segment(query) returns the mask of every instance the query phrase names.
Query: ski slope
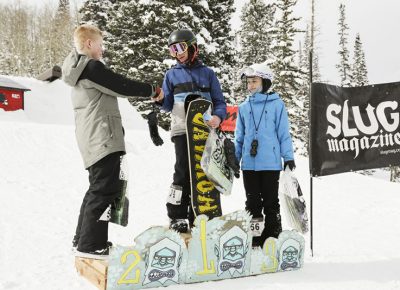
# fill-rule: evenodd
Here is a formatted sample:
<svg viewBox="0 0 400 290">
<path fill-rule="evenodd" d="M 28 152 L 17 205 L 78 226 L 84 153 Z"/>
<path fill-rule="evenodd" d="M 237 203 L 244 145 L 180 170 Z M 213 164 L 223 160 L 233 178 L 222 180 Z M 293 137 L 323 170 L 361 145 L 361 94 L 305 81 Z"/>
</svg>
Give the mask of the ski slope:
<svg viewBox="0 0 400 290">
<path fill-rule="evenodd" d="M 95 290 L 94 286 L 77 274 L 74 268 L 74 258 L 70 250 L 81 201 L 88 186 L 88 177 L 79 154 L 74 135 L 73 115 L 69 95 L 71 90 L 60 81 L 49 84 L 26 78 L 12 78 L 33 90 L 26 93 L 25 111 L 9 112 L 0 111 L 0 290 L 28 289 L 47 290 L 66 289 Z M 220 289 L 224 290 L 277 289 L 400 289 L 400 252 L 396 250 L 400 242 L 400 184 L 391 183 L 384 180 L 352 173 L 347 173 L 314 179 L 314 258 L 310 254 L 310 237 L 306 236 L 306 254 L 304 268 L 296 272 L 277 273 L 223 281 L 171 286 L 166 289 Z M 133 243 L 133 238 L 152 225 L 167 224 L 165 202 L 173 171 L 174 151 L 167 132 L 160 130 L 165 143 L 160 147 L 153 146 L 146 123 L 126 100 L 120 99 L 120 107 L 125 129 L 130 171 L 130 224 L 125 228 L 110 224 L 109 238 L 114 244 L 129 245 Z M 223 211 L 227 213 L 244 207 L 244 192 L 241 178 L 235 181 L 232 196 L 222 198 Z M 296 156 L 297 174 L 307 201 L 309 197 L 308 159 Z"/>
</svg>

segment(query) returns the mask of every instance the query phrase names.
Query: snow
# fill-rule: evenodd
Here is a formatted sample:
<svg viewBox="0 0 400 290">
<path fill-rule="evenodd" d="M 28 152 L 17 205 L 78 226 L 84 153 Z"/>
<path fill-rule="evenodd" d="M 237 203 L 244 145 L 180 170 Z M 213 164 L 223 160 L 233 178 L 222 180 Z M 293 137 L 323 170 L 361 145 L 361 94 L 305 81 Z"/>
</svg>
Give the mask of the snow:
<svg viewBox="0 0 400 290">
<path fill-rule="evenodd" d="M 0 109 L 0 150 L 1 154 L 0 171 L 2 175 L 0 182 L 0 289 L 36 289 L 41 290 L 70 289 L 93 290 L 97 288 L 76 273 L 70 248 L 81 201 L 88 186 L 87 174 L 83 167 L 74 136 L 74 122 L 69 95 L 71 90 L 60 81 L 49 84 L 29 78 L 12 78 L 33 90 L 26 93 L 25 111 L 5 112 Z M 304 268 L 294 272 L 268 274 L 252 277 L 180 286 L 171 286 L 166 289 L 240 289 L 244 290 L 257 289 L 400 289 L 400 252 L 396 250 L 400 242 L 400 210 L 400 185 L 380 179 L 353 173 L 347 173 L 313 179 L 314 197 L 314 258 L 310 254 L 310 236 L 306 236 L 306 254 Z M 152 225 L 167 224 L 165 201 L 168 188 L 171 182 L 174 158 L 173 145 L 170 141 L 168 132 L 160 130 L 165 144 L 158 148 L 151 143 L 146 123 L 126 100 L 120 100 L 120 107 L 126 132 L 131 185 L 129 190 L 131 199 L 130 224 L 125 228 L 111 224 L 109 237 L 115 244 L 131 245 L 135 236 Z M 244 192 L 241 179 L 235 181 L 232 195 L 222 199 L 224 213 L 244 207 Z M 309 206 L 309 190 L 308 159 L 296 156 L 296 172 Z"/>
<path fill-rule="evenodd" d="M 186 16 L 187 15 L 193 17 L 194 15 L 193 9 L 189 6 L 188 6 L 185 5 L 181 6 Z"/>
<path fill-rule="evenodd" d="M 176 60 L 171 58 L 167 58 L 169 59 L 164 59 L 162 63 L 168 66 L 169 67 L 171 67 L 176 64 Z"/>
</svg>

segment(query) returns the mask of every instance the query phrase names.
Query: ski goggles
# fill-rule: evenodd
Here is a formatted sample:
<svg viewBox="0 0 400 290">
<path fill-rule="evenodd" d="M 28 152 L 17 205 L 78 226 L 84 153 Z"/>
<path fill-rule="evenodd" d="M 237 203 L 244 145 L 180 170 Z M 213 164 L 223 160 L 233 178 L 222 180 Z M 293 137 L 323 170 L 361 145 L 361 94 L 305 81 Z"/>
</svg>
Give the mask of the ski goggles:
<svg viewBox="0 0 400 290">
<path fill-rule="evenodd" d="M 196 41 L 197 40 L 193 39 L 187 42 L 180 42 L 172 44 L 169 47 L 170 54 L 172 57 L 176 57 L 178 54 L 182 54 L 186 52 L 188 50 L 189 46 L 195 43 Z"/>
<path fill-rule="evenodd" d="M 188 44 L 185 42 L 178 42 L 180 43 L 175 43 L 169 46 L 170 55 L 174 57 L 175 57 L 179 54 L 181 54 L 185 53 L 188 49 Z"/>
<path fill-rule="evenodd" d="M 243 69 L 239 72 L 239 75 L 242 80 L 245 77 L 260 77 L 264 79 L 268 79 L 272 81 L 273 77 L 272 73 L 264 71 L 255 70 L 255 69 L 251 67 L 247 67 Z"/>
</svg>

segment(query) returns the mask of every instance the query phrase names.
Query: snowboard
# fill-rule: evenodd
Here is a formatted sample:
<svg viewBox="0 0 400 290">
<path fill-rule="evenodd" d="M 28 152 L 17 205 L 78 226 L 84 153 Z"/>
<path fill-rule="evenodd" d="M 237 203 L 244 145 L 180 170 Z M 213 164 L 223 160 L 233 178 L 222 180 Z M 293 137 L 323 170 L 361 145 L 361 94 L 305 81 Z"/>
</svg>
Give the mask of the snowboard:
<svg viewBox="0 0 400 290">
<path fill-rule="evenodd" d="M 208 178 L 213 182 L 220 193 L 224 195 L 230 195 L 232 189 L 234 172 L 228 165 L 226 155 L 225 149 L 224 142 L 226 138 L 223 132 L 218 129 L 211 129 L 205 147 L 201 161 L 201 166 Z"/>
<path fill-rule="evenodd" d="M 304 234 L 304 233 L 308 232 L 308 218 L 307 214 L 305 201 L 298 181 L 296 177 L 292 171 L 287 167 L 281 174 L 280 181 L 280 185 L 279 189 L 282 202 L 286 215 L 291 226 L 298 231 Z"/>
<path fill-rule="evenodd" d="M 102 215 L 99 220 L 108 221 L 125 227 L 128 223 L 129 202 L 128 195 L 128 173 L 127 158 L 124 154 L 121 158 L 120 172 L 119 177 L 122 183 L 121 190 L 119 195 L 112 204 L 109 205 Z"/>
<path fill-rule="evenodd" d="M 211 116 L 212 102 L 201 98 L 191 100 L 197 96 L 190 95 L 186 98 L 191 101 L 187 103 L 186 118 L 186 125 L 189 166 L 191 185 L 191 203 L 195 217 L 199 215 L 204 214 L 211 218 L 221 216 L 222 212 L 220 198 L 220 193 L 213 182 L 208 179 L 200 164 L 210 130 L 208 126 L 205 123 L 203 116 L 206 113 Z"/>
</svg>

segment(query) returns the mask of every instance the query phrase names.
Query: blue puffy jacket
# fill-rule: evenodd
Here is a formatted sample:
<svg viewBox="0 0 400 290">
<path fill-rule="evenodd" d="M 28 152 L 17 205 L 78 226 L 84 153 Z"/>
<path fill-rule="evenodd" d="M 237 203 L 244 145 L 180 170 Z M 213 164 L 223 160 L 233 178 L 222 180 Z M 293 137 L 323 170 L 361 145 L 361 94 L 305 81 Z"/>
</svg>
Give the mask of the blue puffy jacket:
<svg viewBox="0 0 400 290">
<path fill-rule="evenodd" d="M 220 84 L 213 70 L 212 70 L 199 61 L 190 67 L 184 64 L 179 63 L 166 72 L 162 87 L 164 94 L 162 109 L 168 112 L 172 111 L 171 118 L 171 136 L 186 134 L 184 105 L 185 99 L 188 94 L 197 93 L 201 95 L 206 99 L 212 101 L 213 105 L 213 114 L 224 120 L 226 113 L 226 106 Z"/>
<path fill-rule="evenodd" d="M 264 170 L 282 170 L 282 161 L 294 160 L 292 142 L 289 130 L 288 116 L 285 107 L 284 103 L 276 93 L 265 94 L 259 93 L 255 93 L 247 98 L 239 107 L 235 133 L 235 150 L 236 156 L 241 162 L 241 170 L 253 170 L 257 171 Z M 255 121 L 256 126 L 260 122 L 258 129 L 258 147 L 257 154 L 254 158 L 250 155 L 251 143 L 256 137 L 256 132 L 254 122 Z M 253 120 L 251 106 L 252 106 L 254 114 L 254 120 Z M 261 113 L 265 104 L 264 112 L 261 118 Z"/>
</svg>

